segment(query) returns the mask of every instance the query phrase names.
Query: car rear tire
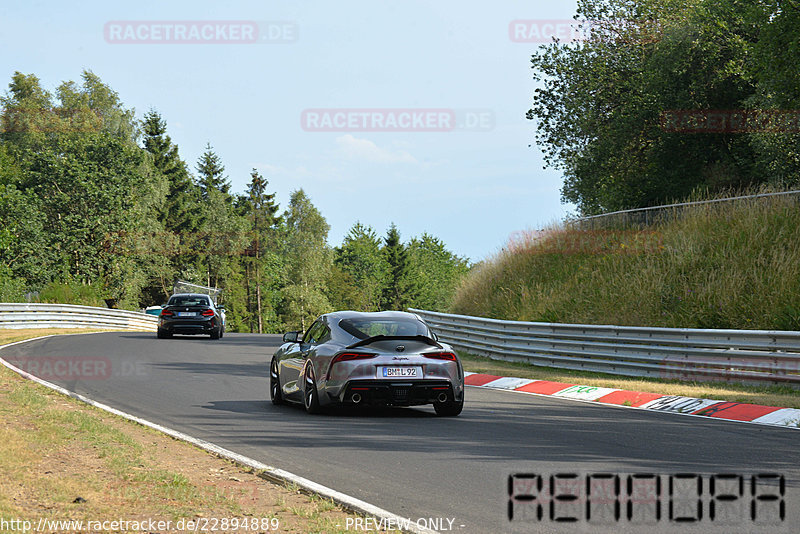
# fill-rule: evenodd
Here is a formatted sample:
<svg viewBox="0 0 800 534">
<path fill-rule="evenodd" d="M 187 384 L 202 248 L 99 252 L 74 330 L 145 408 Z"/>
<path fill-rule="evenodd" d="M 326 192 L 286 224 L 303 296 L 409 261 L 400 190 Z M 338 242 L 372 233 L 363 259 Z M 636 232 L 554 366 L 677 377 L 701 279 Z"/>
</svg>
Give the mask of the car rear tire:
<svg viewBox="0 0 800 534">
<path fill-rule="evenodd" d="M 443 403 L 434 403 L 433 407 L 437 415 L 443 417 L 451 417 L 458 416 L 462 412 L 464 403 L 463 394 L 461 401 L 447 401 Z"/>
<path fill-rule="evenodd" d="M 304 380 L 305 384 L 304 393 L 304 405 L 307 413 L 312 414 L 317 414 L 321 412 L 316 384 L 314 378 L 313 372 L 309 366 L 305 374 Z"/>
<path fill-rule="evenodd" d="M 273 358 L 270 368 L 270 394 L 271 400 L 274 405 L 282 405 L 284 402 L 278 372 L 277 362 Z"/>
<path fill-rule="evenodd" d="M 157 338 L 160 339 L 167 339 L 172 337 L 172 334 L 171 334 L 160 329 L 158 329 L 157 332 Z"/>
<path fill-rule="evenodd" d="M 212 330 L 210 337 L 212 340 L 216 340 L 220 339 L 221 335 L 221 329 L 215 329 L 217 330 Z"/>
</svg>

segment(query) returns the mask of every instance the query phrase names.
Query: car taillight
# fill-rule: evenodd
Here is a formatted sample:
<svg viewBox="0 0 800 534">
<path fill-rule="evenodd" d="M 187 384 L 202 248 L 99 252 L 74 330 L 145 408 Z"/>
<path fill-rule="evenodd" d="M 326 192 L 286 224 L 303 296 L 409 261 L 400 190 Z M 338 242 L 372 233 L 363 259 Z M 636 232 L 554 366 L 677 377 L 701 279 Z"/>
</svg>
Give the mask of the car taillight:
<svg viewBox="0 0 800 534">
<path fill-rule="evenodd" d="M 163 309 L 161 313 L 161 316 L 173 316 L 174 314 L 173 312 L 167 309 Z"/>
<path fill-rule="evenodd" d="M 326 376 L 326 380 L 330 379 L 331 372 L 334 365 L 339 362 L 348 361 L 370 359 L 374 358 L 378 355 L 374 354 L 366 353 L 347 352 L 338 354 L 332 359 Z"/>
<path fill-rule="evenodd" d="M 456 357 L 454 353 L 450 352 L 437 352 L 433 353 L 427 353 L 422 355 L 428 358 L 452 361 L 456 361 Z"/>
<path fill-rule="evenodd" d="M 210 317 L 214 316 L 214 311 L 210 309 L 208 309 L 201 312 L 201 315 L 206 317 Z"/>
</svg>

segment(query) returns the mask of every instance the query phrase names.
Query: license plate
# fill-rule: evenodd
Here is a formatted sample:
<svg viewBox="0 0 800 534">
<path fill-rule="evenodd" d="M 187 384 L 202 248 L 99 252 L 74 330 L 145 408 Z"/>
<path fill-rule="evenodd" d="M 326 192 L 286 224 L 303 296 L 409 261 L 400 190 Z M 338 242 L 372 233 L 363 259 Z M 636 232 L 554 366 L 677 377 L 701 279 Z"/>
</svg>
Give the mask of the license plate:
<svg viewBox="0 0 800 534">
<path fill-rule="evenodd" d="M 178 312 L 178 316 L 181 317 L 192 317 L 197 315 L 197 312 Z"/>
<path fill-rule="evenodd" d="M 379 376 L 383 378 L 422 378 L 422 371 L 421 367 L 379 367 Z"/>
</svg>

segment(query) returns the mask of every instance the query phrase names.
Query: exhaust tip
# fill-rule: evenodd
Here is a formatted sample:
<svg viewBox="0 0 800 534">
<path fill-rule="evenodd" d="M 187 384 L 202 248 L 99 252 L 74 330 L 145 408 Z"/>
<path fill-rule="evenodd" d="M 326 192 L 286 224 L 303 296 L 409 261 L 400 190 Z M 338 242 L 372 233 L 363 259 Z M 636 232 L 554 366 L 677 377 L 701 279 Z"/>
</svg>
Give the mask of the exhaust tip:
<svg viewBox="0 0 800 534">
<path fill-rule="evenodd" d="M 361 402 L 362 398 L 360 394 L 358 393 L 354 393 L 351 397 L 351 401 L 355 404 L 359 404 Z"/>
<path fill-rule="evenodd" d="M 441 403 L 443 403 L 447 401 L 448 399 L 448 397 L 446 393 L 440 393 L 438 396 L 438 401 Z"/>
</svg>

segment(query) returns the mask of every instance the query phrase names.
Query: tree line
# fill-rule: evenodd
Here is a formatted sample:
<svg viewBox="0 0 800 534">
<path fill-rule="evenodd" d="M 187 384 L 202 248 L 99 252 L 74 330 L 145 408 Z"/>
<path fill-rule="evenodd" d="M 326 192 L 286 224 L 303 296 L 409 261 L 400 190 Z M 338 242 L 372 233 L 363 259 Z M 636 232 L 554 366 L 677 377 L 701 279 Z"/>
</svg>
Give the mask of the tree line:
<svg viewBox="0 0 800 534">
<path fill-rule="evenodd" d="M 118 95 L 92 71 L 83 71 L 81 83 L 65 81 L 52 93 L 44 89 L 36 75 L 15 72 L 2 102 L 0 118 L 0 301 L 40 300 L 102 305 L 106 298 L 124 308 L 135 309 L 165 302 L 176 279 L 222 288 L 230 330 L 268 333 L 307 326 L 309 319 L 333 309 L 371 310 L 408 308 L 446 309 L 460 279 L 469 270 L 468 260 L 450 252 L 439 238 L 426 233 L 404 242 L 394 223 L 382 237 L 373 228 L 356 221 L 338 247 L 328 245 L 329 224 L 301 187 L 294 191 L 285 210 L 280 208 L 266 178 L 253 168 L 245 192 L 233 192 L 223 162 L 209 143 L 192 170 L 180 156 L 178 147 L 167 133 L 166 121 L 153 109 L 138 120 L 133 110 L 125 108 Z"/>
<path fill-rule="evenodd" d="M 576 18 L 588 28 L 586 39 L 574 43 L 556 42 L 542 47 L 532 58 L 533 78 L 541 82 L 527 116 L 538 124 L 537 143 L 544 149 L 547 165 L 564 171 L 563 200 L 575 203 L 583 215 L 663 204 L 690 197 L 706 197 L 768 184 L 778 188 L 800 185 L 800 84 L 797 77 L 800 58 L 800 6 L 795 0 L 579 0 Z M 759 119 L 742 125 L 743 117 Z"/>
</svg>

